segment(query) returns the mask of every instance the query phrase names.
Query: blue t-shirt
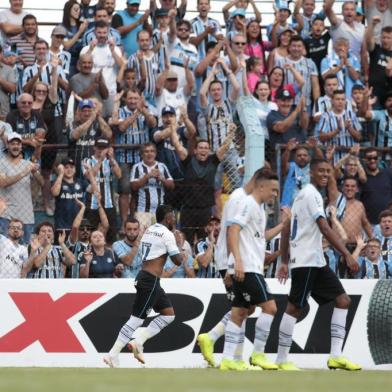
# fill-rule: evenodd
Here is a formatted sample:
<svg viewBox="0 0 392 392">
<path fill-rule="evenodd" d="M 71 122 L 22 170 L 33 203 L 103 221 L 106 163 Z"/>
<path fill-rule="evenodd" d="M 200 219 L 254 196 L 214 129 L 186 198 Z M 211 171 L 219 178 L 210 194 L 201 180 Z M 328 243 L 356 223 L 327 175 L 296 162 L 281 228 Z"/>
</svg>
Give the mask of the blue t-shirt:
<svg viewBox="0 0 392 392">
<path fill-rule="evenodd" d="M 113 278 L 113 274 L 115 267 L 118 263 L 118 259 L 114 252 L 110 249 L 105 249 L 104 255 L 100 256 L 96 255 L 94 250 L 92 249 L 93 254 L 93 258 L 90 264 L 89 274 L 89 278 Z M 80 260 L 81 265 L 87 264 L 83 255 Z"/>
<path fill-rule="evenodd" d="M 123 278 L 135 278 L 138 273 L 141 269 L 142 265 L 142 257 L 141 248 L 140 246 L 130 266 L 124 265 Z M 124 240 L 120 240 L 113 243 L 113 250 L 118 259 L 120 259 L 125 256 L 129 254 L 132 250 L 133 246 L 129 244 Z"/>
<path fill-rule="evenodd" d="M 167 271 L 175 267 L 177 267 L 177 269 L 171 277 L 172 278 L 187 278 L 184 266 L 181 264 L 180 266 L 176 266 L 173 262 L 170 257 L 168 257 L 164 266 L 164 271 Z M 189 268 L 193 268 L 193 260 L 191 256 L 189 256 L 187 260 L 187 265 Z"/>
<path fill-rule="evenodd" d="M 66 229 L 68 230 L 72 228 L 72 225 L 75 218 L 80 209 L 78 205 L 75 201 L 76 198 L 80 200 L 84 199 L 86 186 L 83 182 L 79 180 L 75 180 L 73 183 L 69 183 L 63 180 L 61 186 L 60 190 L 60 194 L 55 198 L 55 229 Z"/>
</svg>

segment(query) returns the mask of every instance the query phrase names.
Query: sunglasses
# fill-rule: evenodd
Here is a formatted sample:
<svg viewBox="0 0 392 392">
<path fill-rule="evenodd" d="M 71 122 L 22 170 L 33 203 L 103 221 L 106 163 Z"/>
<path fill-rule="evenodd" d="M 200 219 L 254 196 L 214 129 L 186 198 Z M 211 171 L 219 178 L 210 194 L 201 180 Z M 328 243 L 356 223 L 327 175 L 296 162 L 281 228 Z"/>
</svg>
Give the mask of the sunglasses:
<svg viewBox="0 0 392 392">
<path fill-rule="evenodd" d="M 378 160 L 378 156 L 369 156 L 364 158 L 369 161 L 374 161 Z"/>
<path fill-rule="evenodd" d="M 31 105 L 34 103 L 31 101 L 21 101 L 20 103 L 24 105 Z"/>
<path fill-rule="evenodd" d="M 239 45 L 243 46 L 247 44 L 244 42 L 234 42 L 235 45 Z"/>
<path fill-rule="evenodd" d="M 36 89 L 35 92 L 38 93 L 48 93 L 48 90 Z"/>
<path fill-rule="evenodd" d="M 188 32 L 189 32 L 189 29 L 185 28 L 178 28 L 177 31 Z"/>
<path fill-rule="evenodd" d="M 80 227 L 79 230 L 82 231 L 91 231 L 91 228 L 87 226 L 82 226 L 84 227 Z"/>
</svg>

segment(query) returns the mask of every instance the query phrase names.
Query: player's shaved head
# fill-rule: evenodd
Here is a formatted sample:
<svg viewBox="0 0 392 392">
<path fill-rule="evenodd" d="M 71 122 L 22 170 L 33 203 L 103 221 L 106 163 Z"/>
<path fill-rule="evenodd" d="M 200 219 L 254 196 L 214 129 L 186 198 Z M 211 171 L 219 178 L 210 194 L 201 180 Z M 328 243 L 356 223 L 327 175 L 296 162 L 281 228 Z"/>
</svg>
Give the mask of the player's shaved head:
<svg viewBox="0 0 392 392">
<path fill-rule="evenodd" d="M 317 168 L 320 164 L 329 164 L 328 160 L 327 160 L 323 158 L 315 158 L 311 160 L 310 165 L 310 169 L 313 170 Z"/>
<path fill-rule="evenodd" d="M 157 207 L 156 214 L 156 219 L 158 223 L 162 223 L 165 219 L 166 217 L 169 213 L 173 213 L 174 210 L 173 210 L 172 206 L 168 205 L 160 205 Z"/>
</svg>

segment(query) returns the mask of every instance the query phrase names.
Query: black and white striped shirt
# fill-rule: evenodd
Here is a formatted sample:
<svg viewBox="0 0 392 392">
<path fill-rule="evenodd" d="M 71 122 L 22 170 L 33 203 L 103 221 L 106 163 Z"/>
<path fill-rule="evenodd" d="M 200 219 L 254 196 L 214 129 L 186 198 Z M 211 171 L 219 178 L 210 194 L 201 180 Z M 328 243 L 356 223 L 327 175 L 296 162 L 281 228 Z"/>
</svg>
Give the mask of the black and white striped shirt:
<svg viewBox="0 0 392 392">
<path fill-rule="evenodd" d="M 151 52 L 150 57 L 143 56 L 143 60 L 145 65 L 146 71 L 146 82 L 144 90 L 144 95 L 147 100 L 153 102 L 155 98 L 156 82 L 158 75 L 161 70 L 160 68 L 159 57 L 158 53 Z M 139 61 L 136 52 L 129 57 L 128 62 L 128 68 L 132 68 L 136 69 L 137 81 L 139 82 L 141 79 L 141 71 Z"/>
<path fill-rule="evenodd" d="M 225 99 L 222 103 L 222 105 L 209 104 L 207 108 L 204 112 L 207 120 L 207 134 L 208 140 L 210 144 L 212 152 L 216 152 L 223 143 L 226 138 L 229 128 L 229 124 L 233 122 L 233 110 L 232 105 L 228 99 Z"/>
<path fill-rule="evenodd" d="M 40 72 L 40 68 L 36 62 L 34 64 L 25 68 L 23 75 L 22 82 L 22 86 L 25 86 L 34 76 Z M 55 117 L 58 117 L 62 115 L 62 105 L 66 102 L 66 98 L 65 91 L 58 85 L 58 99 L 55 108 Z M 51 75 L 52 69 L 52 65 L 48 62 L 44 67 L 39 77 L 39 81 L 46 83 L 49 87 L 52 83 L 52 79 Z M 62 67 L 57 65 L 57 75 L 64 80 L 67 80 L 66 75 Z"/>
<path fill-rule="evenodd" d="M 139 212 L 146 212 L 155 213 L 157 206 L 163 203 L 165 193 L 163 183 L 153 177 L 148 179 L 146 184 L 138 190 L 138 194 L 136 202 L 136 210 Z M 143 177 L 146 174 L 150 173 L 153 169 L 157 168 L 165 179 L 173 179 L 166 165 L 156 161 L 154 165 L 148 167 L 145 163 L 141 162 L 133 166 L 131 174 L 130 182 L 136 181 Z"/>
<path fill-rule="evenodd" d="M 63 271 L 62 264 L 64 264 L 64 255 L 60 246 L 53 245 L 47 254 L 45 258 L 45 262 L 38 268 L 31 271 L 29 275 L 30 278 L 39 279 L 59 278 L 63 278 Z M 41 246 L 37 251 L 39 255 L 43 250 Z"/>
</svg>

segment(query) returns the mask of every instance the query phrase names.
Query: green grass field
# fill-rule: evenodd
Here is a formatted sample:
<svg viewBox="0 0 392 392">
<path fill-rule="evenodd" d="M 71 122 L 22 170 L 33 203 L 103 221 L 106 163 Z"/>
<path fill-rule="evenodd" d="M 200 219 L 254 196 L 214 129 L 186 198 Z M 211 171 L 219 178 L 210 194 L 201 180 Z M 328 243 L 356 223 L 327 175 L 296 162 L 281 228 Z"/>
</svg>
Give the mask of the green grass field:
<svg viewBox="0 0 392 392">
<path fill-rule="evenodd" d="M 196 369 L 192 370 L 172 369 L 91 369 L 3 368 L 0 372 L 0 392 L 112 392 L 116 391 L 153 392 L 183 392 L 246 391 L 287 392 L 308 391 L 317 392 L 332 391 L 375 392 L 392 390 L 392 373 L 387 371 L 361 372 L 351 373 L 339 371 L 306 371 L 290 373 L 286 372 L 224 372 L 214 369 Z"/>
</svg>

